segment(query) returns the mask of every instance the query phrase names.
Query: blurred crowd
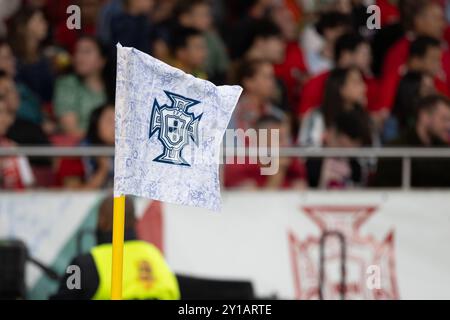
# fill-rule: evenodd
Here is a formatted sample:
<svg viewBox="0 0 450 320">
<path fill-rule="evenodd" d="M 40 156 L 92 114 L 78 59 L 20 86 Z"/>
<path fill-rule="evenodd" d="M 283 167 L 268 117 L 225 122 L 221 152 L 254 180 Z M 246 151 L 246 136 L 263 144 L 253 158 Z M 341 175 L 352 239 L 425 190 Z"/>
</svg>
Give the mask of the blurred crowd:
<svg viewBox="0 0 450 320">
<path fill-rule="evenodd" d="M 114 146 L 115 45 L 132 46 L 184 71 L 217 84 L 240 84 L 244 89 L 229 126 L 235 129 L 279 129 L 281 147 L 299 146 L 348 148 L 392 146 L 448 148 L 450 141 L 450 1 L 438 0 L 129 0 L 0 0 L 0 145 Z M 222 165 L 223 185 L 228 188 L 271 189 L 316 187 L 327 189 L 377 186 L 394 187 L 401 185 L 401 163 L 400 159 L 336 158 L 314 159 L 279 158 L 279 172 L 272 176 L 260 176 L 260 170 L 264 163 Z M 82 158 L 45 158 L 5 157 L 0 159 L 0 188 L 17 190 L 35 187 L 82 189 L 111 188 L 113 181 L 113 159 L 106 157 Z M 412 162 L 412 186 L 417 187 L 450 187 L 449 161 L 443 159 L 417 159 Z M 368 27 L 368 20 L 373 19 L 366 8 L 375 3 L 380 9 L 379 28 Z M 69 6 L 75 4 L 80 7 L 81 29 L 72 29 L 67 26 L 75 21 Z"/>
</svg>

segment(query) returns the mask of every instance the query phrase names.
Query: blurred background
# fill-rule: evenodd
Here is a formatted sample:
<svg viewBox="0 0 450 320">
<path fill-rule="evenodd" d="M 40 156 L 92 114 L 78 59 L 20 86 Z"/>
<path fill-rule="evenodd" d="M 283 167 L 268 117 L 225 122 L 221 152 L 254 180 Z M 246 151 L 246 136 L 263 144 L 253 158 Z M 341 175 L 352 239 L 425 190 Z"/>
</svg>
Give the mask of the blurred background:
<svg viewBox="0 0 450 320">
<path fill-rule="evenodd" d="M 317 298 L 350 296 L 355 298 L 450 297 L 448 290 L 429 289 L 449 278 L 450 258 L 439 249 L 445 239 L 450 239 L 447 190 L 450 186 L 450 1 L 437 0 L 80 0 L 0 0 L 0 190 L 0 238 L 23 240 L 31 254 L 56 270 L 53 278 L 57 279 L 73 256 L 87 250 L 96 243 L 93 236 L 84 236 L 82 230 L 95 227 L 98 204 L 113 184 L 114 115 L 116 43 L 134 47 L 186 72 L 218 84 L 238 84 L 245 88 L 228 127 L 235 129 L 280 129 L 281 154 L 278 173 L 273 176 L 260 176 L 260 164 L 229 164 L 221 166 L 224 195 L 224 217 L 215 219 L 193 212 L 194 219 L 183 218 L 182 209 L 139 199 L 137 207 L 139 236 L 155 244 L 164 254 L 177 273 L 220 279 L 243 280 L 220 290 L 252 297 Z M 338 231 L 347 246 L 365 244 L 373 259 L 357 267 L 364 271 L 374 261 L 388 269 L 389 277 L 381 281 L 383 288 L 375 293 L 364 287 L 365 279 L 353 280 L 354 286 L 343 284 L 336 264 L 328 287 L 321 272 L 319 239 L 312 254 L 287 228 L 294 223 L 301 239 L 311 235 L 321 239 L 330 231 Z M 21 279 L 27 279 L 24 297 L 46 298 L 55 292 L 57 281 L 33 267 L 27 267 Z M 393 249 L 403 245 L 393 242 L 403 240 L 406 254 L 415 242 L 409 238 L 427 225 L 427 233 L 410 256 L 401 258 L 416 266 L 413 271 L 405 261 L 403 278 L 395 267 Z M 388 236 L 378 243 L 357 233 L 364 220 L 378 210 L 381 216 L 369 231 L 382 237 L 393 227 L 401 237 Z M 215 234 L 191 234 L 192 228 L 199 226 L 233 236 L 233 241 L 205 244 L 201 239 Z M 441 275 L 419 288 L 411 285 L 418 273 L 432 274 L 434 259 L 440 260 Z M 261 270 L 253 265 L 280 247 L 287 250 Z M 205 250 L 224 253 L 214 263 L 203 254 Z M 189 278 L 181 292 L 201 285 Z M 331 249 L 339 253 L 339 240 L 333 239 Z M 174 219 L 184 219 L 186 229 L 180 229 Z M 434 254 L 424 266 L 423 254 Z M 317 267 L 302 266 L 306 258 Z M 184 293 L 198 298 L 198 290 Z M 329 253 L 339 264 L 339 254 Z M 72 28 L 78 18 L 81 28 Z M 249 243 L 249 234 L 254 234 L 254 243 Z M 407 213 L 416 218 L 402 220 Z M 303 287 L 307 281 L 312 281 L 310 288 Z M 370 5 L 377 5 L 376 10 L 367 10 Z M 190 256 L 185 249 L 197 251 Z"/>
</svg>

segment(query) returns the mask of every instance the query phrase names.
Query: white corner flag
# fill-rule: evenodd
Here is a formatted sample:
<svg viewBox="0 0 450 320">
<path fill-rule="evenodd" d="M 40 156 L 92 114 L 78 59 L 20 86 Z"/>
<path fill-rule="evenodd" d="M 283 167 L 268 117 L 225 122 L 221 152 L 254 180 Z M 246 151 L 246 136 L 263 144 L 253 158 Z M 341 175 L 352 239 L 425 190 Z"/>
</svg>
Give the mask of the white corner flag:
<svg viewBox="0 0 450 320">
<path fill-rule="evenodd" d="M 216 86 L 210 82 L 185 73 L 133 48 L 122 47 L 119 43 L 117 49 L 116 112 L 115 170 L 114 187 L 115 196 L 124 195 L 135 195 L 171 203 L 207 208 L 214 211 L 219 211 L 221 207 L 219 175 L 218 171 L 219 167 L 220 147 L 224 133 L 242 90 L 241 86 Z"/>
</svg>

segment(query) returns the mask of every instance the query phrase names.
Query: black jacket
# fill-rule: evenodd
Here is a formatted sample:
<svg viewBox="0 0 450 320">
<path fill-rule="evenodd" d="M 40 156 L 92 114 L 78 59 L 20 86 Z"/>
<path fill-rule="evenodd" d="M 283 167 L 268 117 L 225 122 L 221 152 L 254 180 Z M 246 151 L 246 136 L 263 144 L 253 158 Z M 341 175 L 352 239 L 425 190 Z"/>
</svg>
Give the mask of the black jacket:
<svg viewBox="0 0 450 320">
<path fill-rule="evenodd" d="M 80 281 L 81 287 L 80 289 L 69 289 L 67 285 L 67 281 L 71 274 L 65 274 L 60 283 L 57 293 L 50 297 L 50 300 L 90 300 L 95 294 L 99 284 L 99 277 L 95 263 L 92 255 L 90 253 L 77 256 L 71 261 L 70 265 L 75 265 L 79 267 L 81 275 Z M 103 234 L 97 235 L 98 240 L 98 244 L 107 243 L 112 243 L 112 234 L 110 233 Z M 125 233 L 125 241 L 135 240 L 136 236 L 134 230 L 127 230 Z"/>
</svg>

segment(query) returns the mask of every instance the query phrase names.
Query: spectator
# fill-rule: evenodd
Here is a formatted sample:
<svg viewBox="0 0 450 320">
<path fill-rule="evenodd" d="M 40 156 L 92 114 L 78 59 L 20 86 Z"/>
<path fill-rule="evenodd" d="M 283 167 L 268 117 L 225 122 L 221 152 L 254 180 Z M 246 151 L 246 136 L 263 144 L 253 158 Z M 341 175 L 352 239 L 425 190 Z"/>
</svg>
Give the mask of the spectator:
<svg viewBox="0 0 450 320">
<path fill-rule="evenodd" d="M 366 185 L 369 171 L 362 160 L 350 158 L 334 158 L 316 159 L 312 158 L 307 160 L 306 165 L 308 172 L 308 179 L 310 187 L 317 187 L 323 189 L 340 189 Z M 340 148 L 356 148 L 370 145 L 370 130 L 365 119 L 359 111 L 353 110 L 354 111 L 342 112 L 336 116 L 334 123 L 328 130 L 324 143 L 325 147 Z"/>
<path fill-rule="evenodd" d="M 267 16 L 273 4 L 273 0 L 247 0 L 245 1 L 236 1 L 236 11 L 238 21 L 233 26 L 230 32 L 226 32 L 226 40 L 228 44 L 232 60 L 236 60 L 242 57 L 245 53 L 251 40 L 252 33 L 251 30 L 257 22 L 267 18 Z"/>
<path fill-rule="evenodd" d="M 156 0 L 155 7 L 152 11 L 151 17 L 153 25 L 152 30 L 151 39 L 152 51 L 152 55 L 156 58 L 169 64 L 171 59 L 170 48 L 170 42 L 172 31 L 174 16 L 173 18 L 174 9 L 177 3 L 177 0 Z"/>
<path fill-rule="evenodd" d="M 289 102 L 290 107 L 297 106 L 299 97 L 299 90 L 305 81 L 308 75 L 308 69 L 305 62 L 303 52 L 297 40 L 298 38 L 298 25 L 294 18 L 294 14 L 284 4 L 279 4 L 273 8 L 272 18 L 280 30 L 286 43 L 285 55 L 283 61 L 284 62 L 274 64 L 276 77 L 282 80 L 288 94 Z"/>
<path fill-rule="evenodd" d="M 113 18 L 123 12 L 123 0 L 111 0 L 104 3 L 100 9 L 98 15 L 97 23 L 96 28 L 96 34 L 99 39 L 104 43 L 112 44 L 111 33 L 111 22 Z"/>
<path fill-rule="evenodd" d="M 169 268 L 160 251 L 153 245 L 137 239 L 136 234 L 136 221 L 134 205 L 131 198 L 127 197 L 125 204 L 124 259 L 123 271 L 125 275 L 123 283 L 123 300 L 150 300 L 154 299 L 167 300 L 176 300 L 180 298 L 180 294 L 176 277 Z M 102 201 L 100 205 L 96 230 L 97 244 L 89 253 L 74 258 L 71 264 L 79 267 L 81 271 L 81 289 L 72 291 L 67 285 L 69 273 L 62 279 L 57 293 L 50 299 L 65 300 L 111 300 L 111 270 L 112 248 L 113 208 L 113 197 L 109 196 Z"/>
<path fill-rule="evenodd" d="M 433 38 L 442 39 L 443 34 L 445 27 L 445 16 L 443 8 L 439 0 L 399 0 L 399 9 L 402 22 L 406 31 L 414 35 L 435 37 Z"/>
<path fill-rule="evenodd" d="M 281 31 L 274 23 L 269 20 L 259 20 L 254 22 L 249 31 L 250 35 L 250 39 L 246 45 L 246 49 L 244 55 L 246 59 L 262 59 L 270 61 L 272 63 L 281 63 L 284 61 L 285 53 L 285 43 Z"/>
<path fill-rule="evenodd" d="M 46 133 L 40 125 L 25 119 L 19 117 L 18 114 L 19 106 L 21 106 L 20 97 L 13 79 L 7 74 L 0 70 L 0 98 L 4 99 L 9 112 L 11 123 L 6 134 L 6 138 L 18 145 L 28 146 L 41 145 L 49 145 L 50 143 Z M 50 158 L 42 157 L 30 157 L 29 160 L 34 178 L 35 185 L 41 187 L 49 186 L 53 184 L 52 163 Z"/>
<path fill-rule="evenodd" d="M 86 138 L 84 144 L 91 146 L 106 146 L 113 147 L 115 142 L 115 135 L 114 131 L 115 127 L 115 118 L 114 105 L 107 104 L 98 108 L 92 112 Z M 85 182 L 84 187 L 90 189 L 96 189 L 100 188 L 113 187 L 114 171 L 114 157 L 101 157 L 103 158 L 92 159 L 92 158 L 84 160 L 85 173 Z"/>
<path fill-rule="evenodd" d="M 42 102 L 47 103 L 51 102 L 53 91 L 53 87 L 54 77 L 51 62 L 44 54 L 42 47 L 42 42 L 46 39 L 48 30 L 48 25 L 43 13 L 38 9 L 30 9 L 26 7 L 19 11 L 17 15 L 13 19 L 10 38 L 14 54 L 17 58 L 17 80 L 21 83 L 25 84 L 39 97 Z"/>
<path fill-rule="evenodd" d="M 450 141 L 450 102 L 448 98 L 440 95 L 433 95 L 424 98 L 418 103 L 415 122 L 415 125 L 406 132 L 398 139 L 388 145 L 389 147 L 448 148 Z M 420 188 L 443 187 L 450 187 L 450 161 L 447 159 L 419 159 L 411 159 L 411 186 Z M 399 187 L 402 183 L 401 169 L 402 163 L 400 159 L 386 159 L 379 162 L 377 173 L 373 184 L 378 187 Z"/>
<path fill-rule="evenodd" d="M 380 89 L 382 93 L 379 103 L 379 109 L 384 110 L 388 113 L 394 104 L 399 82 L 403 75 L 409 71 L 425 72 L 433 76 L 436 90 L 445 95 L 449 95 L 449 89 L 445 77 L 442 73 L 443 67 L 441 63 L 442 50 L 440 41 L 434 38 L 426 36 L 419 36 L 410 46 L 409 57 L 405 64 L 399 69 L 391 70 L 391 72 L 383 78 L 382 84 Z"/>
<path fill-rule="evenodd" d="M 60 122 L 63 133 L 78 138 L 83 137 L 88 125 L 89 118 L 92 111 L 97 107 L 105 103 L 107 96 L 108 82 L 105 66 L 107 62 L 107 56 L 106 49 L 97 39 L 85 36 L 79 39 L 76 46 L 74 56 L 74 73 L 59 78 L 56 83 L 54 102 L 55 112 Z"/>
<path fill-rule="evenodd" d="M 367 105 L 366 87 L 361 73 L 357 67 L 350 67 L 348 68 L 339 68 L 332 71 L 326 83 L 324 99 L 321 108 L 309 112 L 302 121 L 299 139 L 300 145 L 305 146 L 312 146 L 317 147 L 322 146 L 325 138 L 326 128 L 333 127 L 336 115 L 353 110 L 357 110 L 364 115 L 359 119 L 366 119 L 363 121 L 368 122 L 369 118 L 365 109 Z"/>
<path fill-rule="evenodd" d="M 173 57 L 172 65 L 182 70 L 187 73 L 194 75 L 194 76 L 206 79 L 208 77 L 204 71 L 204 69 L 207 57 L 207 48 L 204 36 L 201 31 L 193 28 L 176 27 L 173 33 L 173 37 L 171 45 L 171 50 Z"/>
<path fill-rule="evenodd" d="M 5 23 L 16 11 L 20 8 L 21 2 L 20 0 L 4 0 L 0 1 L 0 37 L 2 37 L 6 36 L 7 32 L 7 27 Z"/>
<path fill-rule="evenodd" d="M 0 38 L 0 70 L 4 72 L 9 76 L 14 78 L 16 75 L 16 59 L 9 44 L 4 39 Z"/>
<path fill-rule="evenodd" d="M 286 48 L 286 44 L 280 29 L 271 20 L 258 20 L 251 25 L 249 32 L 251 35 L 245 50 L 244 59 L 249 60 L 266 60 L 274 65 L 285 63 Z M 273 103 L 283 110 L 287 112 L 291 111 L 289 106 L 286 88 L 282 80 L 275 77 L 276 85 L 276 92 L 272 97 Z"/>
<path fill-rule="evenodd" d="M 243 61 L 240 66 L 236 76 L 236 82 L 240 84 L 244 89 L 243 93 L 236 107 L 230 126 L 234 128 L 239 128 L 245 130 L 252 128 L 256 128 L 256 123 L 262 116 L 269 115 L 273 115 L 280 119 L 284 118 L 284 113 L 270 102 L 276 92 L 276 86 L 273 67 L 268 61 L 262 60 L 251 60 L 249 61 Z"/>
<path fill-rule="evenodd" d="M 97 158 L 85 158 L 81 160 L 78 158 L 64 158 L 59 161 L 57 167 L 57 179 L 60 185 L 69 188 L 93 190 L 103 188 L 109 188 L 113 186 L 114 168 L 114 157 L 99 157 Z M 110 104 L 106 104 L 94 110 L 91 114 L 87 133 L 85 138 L 81 143 L 82 146 L 108 146 L 113 147 L 115 142 L 114 127 L 114 106 Z"/>
<path fill-rule="evenodd" d="M 443 39 L 445 26 L 445 18 L 443 8 L 437 1 L 423 0 L 400 0 L 399 5 L 400 12 L 403 25 L 406 31 L 406 35 L 390 48 L 385 57 L 382 70 L 382 77 L 384 82 L 391 75 L 399 72 L 402 66 L 406 64 L 410 49 L 411 44 L 418 36 L 425 36 L 434 38 L 440 41 Z M 449 84 L 448 80 L 450 77 L 450 52 L 446 49 L 441 55 L 442 62 L 445 72 L 445 84 Z M 392 105 L 386 106 L 382 107 L 389 107 Z"/>
<path fill-rule="evenodd" d="M 302 41 L 302 45 L 306 50 L 305 54 L 310 74 L 315 75 L 333 68 L 333 53 L 336 39 L 351 30 L 351 19 L 349 15 L 336 12 L 327 12 L 322 14 L 321 13 L 319 20 L 315 26 L 315 28 L 320 40 L 318 45 L 311 47 L 308 44 L 308 33 L 305 33 L 305 37 Z"/>
<path fill-rule="evenodd" d="M 34 177 L 27 158 L 19 156 L 12 156 L 8 157 L 0 157 L 0 189 L 15 190 L 20 190 L 32 186 L 34 183 Z M 5 100 L 0 97 L 0 147 L 11 147 L 16 144 L 5 136 L 13 120 L 11 113 Z"/>
<path fill-rule="evenodd" d="M 376 111 L 377 99 L 379 87 L 378 81 L 373 76 L 371 70 L 371 51 L 369 43 L 360 36 L 353 33 L 346 33 L 337 39 L 334 50 L 334 64 L 339 68 L 347 68 L 353 66 L 358 67 L 362 72 L 367 89 L 368 110 L 372 111 Z M 298 111 L 302 117 L 309 111 L 320 106 L 323 99 L 326 82 L 330 75 L 330 71 L 326 71 L 315 76 L 306 82 L 302 92 Z"/>
<path fill-rule="evenodd" d="M 414 125 L 414 115 L 416 111 L 416 105 L 420 99 L 436 92 L 433 80 L 433 77 L 426 73 L 411 71 L 406 74 L 401 80 L 399 84 L 394 106 L 390 117 L 385 124 L 383 137 L 385 141 L 390 141 L 398 138 L 399 134 L 403 132 L 408 128 Z"/>
<path fill-rule="evenodd" d="M 302 189 L 306 189 L 306 172 L 303 162 L 296 158 L 281 157 L 279 158 L 272 158 L 270 164 L 262 164 L 261 158 L 257 159 L 246 158 L 246 164 L 241 164 L 233 163 L 224 166 L 224 184 L 226 188 L 274 189 L 276 190 L 289 188 Z M 262 116 L 257 122 L 256 128 L 266 130 L 270 138 L 272 130 L 278 130 L 279 134 L 279 141 L 274 142 L 267 138 L 267 144 L 262 145 L 260 138 L 258 142 L 258 146 L 270 149 L 274 148 L 291 146 L 290 130 L 288 122 L 273 116 L 270 115 L 266 116 Z M 261 175 L 261 168 L 278 166 L 278 170 L 276 174 L 272 175 Z M 250 160 L 258 163 L 250 164 Z"/>
<path fill-rule="evenodd" d="M 44 116 L 42 111 L 39 98 L 24 84 L 16 81 L 16 87 L 20 97 L 20 105 L 18 109 L 16 114 L 18 118 L 30 121 L 38 125 L 42 125 Z M 17 73 L 16 66 L 16 60 L 14 56 L 11 48 L 9 44 L 5 41 L 0 39 L 0 71 L 5 72 L 6 76 L 10 77 L 11 79 L 15 78 Z"/>
<path fill-rule="evenodd" d="M 133 46 L 191 74 L 219 83 L 224 82 L 224 73 L 234 78 L 229 81 L 245 88 L 229 126 L 244 129 L 281 126 L 284 130 L 289 130 L 302 146 L 335 146 L 334 140 L 354 135 L 338 128 L 337 118 L 345 115 L 360 122 L 349 126 L 369 128 L 374 146 L 380 141 L 394 143 L 416 128 L 417 104 L 424 98 L 437 93 L 450 96 L 450 52 L 447 47 L 450 39 L 450 27 L 444 17 L 443 0 L 328 0 L 324 1 L 306 0 L 236 0 L 211 2 L 206 0 L 80 0 L 82 30 L 66 29 L 68 0 L 29 0 L 0 5 L 6 10 L 1 16 L 7 16 L 5 23 L 8 41 L 0 40 L 0 98 L 8 108 L 11 122 L 4 137 L 18 145 L 36 145 L 52 143 L 56 145 L 111 145 L 111 141 L 92 142 L 91 115 L 97 124 L 112 122 L 113 106 L 105 106 L 106 101 L 113 101 L 114 71 L 112 45 L 119 41 L 125 46 Z M 112 159 L 66 159 L 56 161 L 60 185 L 93 189 L 111 186 Z M 344 178 L 352 182 L 321 182 L 322 165 L 315 172 L 316 185 L 327 187 L 334 186 L 365 185 L 364 161 L 352 159 L 361 167 L 361 179 Z M 373 3 L 380 5 L 383 30 L 369 31 L 366 27 L 367 17 L 366 6 Z M 29 158 L 37 186 L 43 185 L 36 170 L 41 159 Z M 107 49 L 91 36 L 93 32 L 107 40 Z M 269 186 L 272 176 L 254 183 Z M 260 118 L 277 118 L 261 126 Z M 352 146 L 367 145 L 350 138 Z M 64 70 L 61 65 L 69 66 L 72 61 L 73 70 Z M 55 86 L 53 82 L 54 73 L 59 76 Z M 44 158 L 47 169 L 51 162 Z M 219 29 L 227 45 L 220 39 Z M 234 59 L 229 65 L 228 55 Z M 289 180 L 289 169 L 284 180 Z M 307 6 L 314 6 L 313 12 Z"/>
<path fill-rule="evenodd" d="M 22 145 L 48 145 L 49 141 L 45 133 L 39 125 L 24 119 L 22 119 L 17 116 L 17 112 L 20 104 L 20 98 L 14 82 L 12 78 L 2 71 L 0 71 L 0 95 L 7 107 L 10 114 L 11 123 L 7 132 L 7 137 L 16 143 Z"/>
<path fill-rule="evenodd" d="M 352 9 L 351 12 L 351 16 L 352 20 L 353 30 L 366 38 L 372 37 L 376 30 L 370 30 L 367 26 L 367 22 L 371 14 L 368 13 L 368 5 L 373 4 L 369 1 L 361 0 L 351 0 Z"/>
<path fill-rule="evenodd" d="M 177 22 L 184 27 L 194 28 L 204 33 L 208 51 L 205 69 L 209 79 L 214 82 L 223 83 L 229 66 L 229 60 L 225 45 L 221 38 L 214 29 L 212 20 L 211 3 L 207 0 L 179 0 L 176 10 Z"/>
<path fill-rule="evenodd" d="M 47 18 L 51 26 L 56 26 L 62 21 L 66 21 L 67 17 L 67 8 L 73 4 L 74 0 L 27 0 L 23 1 L 25 5 L 31 8 L 36 9 L 42 10 Z"/>
<path fill-rule="evenodd" d="M 153 7 L 154 0 L 124 0 L 123 11 L 112 17 L 110 28 L 111 40 L 114 45 L 119 42 L 124 46 L 133 47 L 146 53 L 150 53 L 150 43 L 151 25 L 149 20 L 149 16 Z"/>
</svg>

